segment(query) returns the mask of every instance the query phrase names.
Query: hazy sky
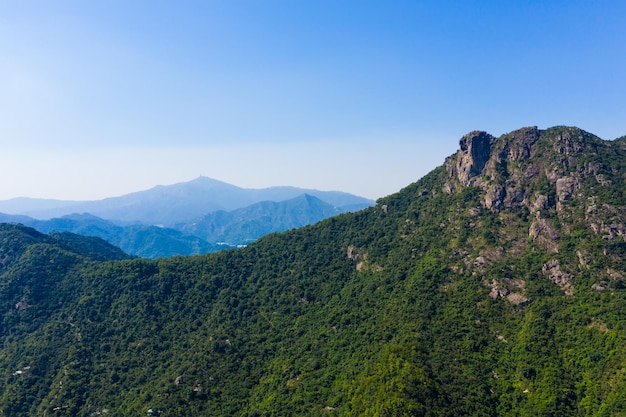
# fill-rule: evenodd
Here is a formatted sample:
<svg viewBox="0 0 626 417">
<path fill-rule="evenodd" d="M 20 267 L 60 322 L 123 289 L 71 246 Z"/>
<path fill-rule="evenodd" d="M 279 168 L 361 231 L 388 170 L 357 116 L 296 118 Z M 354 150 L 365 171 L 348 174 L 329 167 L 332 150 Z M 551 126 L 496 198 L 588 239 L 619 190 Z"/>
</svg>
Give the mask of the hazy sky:
<svg viewBox="0 0 626 417">
<path fill-rule="evenodd" d="M 607 140 L 626 135 L 626 1 L 558 1 L 246 0 L 203 1 L 59 0 L 0 0 L 0 200 L 20 196 L 68 199 L 96 199 L 193 179 L 201 175 L 249 188 L 285 185 L 350 192 L 372 198 L 388 195 L 417 180 L 457 150 L 459 137 L 477 128 L 498 135 L 526 126 L 576 125 Z"/>
</svg>

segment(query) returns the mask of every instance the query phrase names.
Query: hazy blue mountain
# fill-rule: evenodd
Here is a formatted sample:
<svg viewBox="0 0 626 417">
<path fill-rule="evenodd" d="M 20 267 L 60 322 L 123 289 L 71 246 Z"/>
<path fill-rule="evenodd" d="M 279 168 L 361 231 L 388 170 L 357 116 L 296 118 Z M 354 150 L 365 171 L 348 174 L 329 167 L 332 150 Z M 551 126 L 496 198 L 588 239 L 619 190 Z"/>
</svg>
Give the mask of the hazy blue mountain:
<svg viewBox="0 0 626 417">
<path fill-rule="evenodd" d="M 23 197 L 19 197 L 6 200 L 0 200 L 0 213 L 29 215 L 34 212 L 60 209 L 64 207 L 75 205 L 79 203 L 78 201 L 64 200 L 46 199 Z"/>
<path fill-rule="evenodd" d="M 295 198 L 281 202 L 265 201 L 231 211 L 222 210 L 205 215 L 195 222 L 181 223 L 172 228 L 141 224 L 118 224 L 87 213 L 66 215 L 61 217 L 44 220 L 35 219 L 27 216 L 0 214 L 0 222 L 23 224 L 44 233 L 63 231 L 102 238 L 131 255 L 152 259 L 180 255 L 193 255 L 209 253 L 235 246 L 249 243 L 269 233 L 283 231 L 315 223 L 321 220 L 350 210 L 348 206 L 342 209 L 324 202 L 318 198 L 307 194 L 303 194 Z"/>
<path fill-rule="evenodd" d="M 134 225 L 124 227 L 125 233 L 121 234 L 116 244 L 117 245 L 133 255 L 145 258 L 152 259 L 169 257 L 179 255 L 194 255 L 211 253 L 228 247 L 213 244 L 198 237 L 169 228 L 165 228 L 154 226 Z"/>
<path fill-rule="evenodd" d="M 326 203 L 339 207 L 350 207 L 350 211 L 374 205 L 372 200 L 342 192 L 310 190 L 293 187 L 273 187 L 262 189 L 245 189 L 213 179 L 205 177 L 200 177 L 191 181 L 165 186 L 158 186 L 147 190 L 116 197 L 65 205 L 60 202 L 53 203 L 48 200 L 41 201 L 41 209 L 36 208 L 37 200 L 30 200 L 27 211 L 15 211 L 16 204 L 11 205 L 6 201 L 0 203 L 0 212 L 15 214 L 26 214 L 37 219 L 49 219 L 75 213 L 90 213 L 96 216 L 119 223 L 138 223 L 168 226 L 193 221 L 209 213 L 221 210 L 229 211 L 263 201 L 281 201 L 290 199 L 305 193 L 319 198 Z M 9 205 L 10 210 L 2 210 L 5 205 Z"/>
<path fill-rule="evenodd" d="M 304 194 L 283 202 L 266 201 L 258 203 L 239 209 L 231 211 L 220 211 L 208 214 L 198 221 L 179 227 L 183 231 L 193 234 L 211 242 L 224 242 L 237 245 L 250 243 L 264 235 L 274 232 L 279 232 L 311 224 L 346 211 L 324 202 L 318 198 L 308 194 Z"/>
<path fill-rule="evenodd" d="M 338 208 L 343 212 L 356 211 L 373 205 L 375 201 L 347 193 L 336 191 L 321 191 L 310 189 L 305 189 L 294 187 L 280 186 L 261 189 L 247 189 L 256 202 L 269 201 L 282 201 L 291 199 L 301 195 L 306 194 L 319 198 L 320 200 Z"/>
<path fill-rule="evenodd" d="M 124 232 L 124 227 L 115 224 L 109 221 L 87 213 L 73 214 L 47 220 L 41 220 L 33 219 L 19 222 L 23 224 L 34 228 L 43 233 L 47 233 L 55 231 L 65 231 L 88 236 L 96 236 L 104 239 L 113 244 L 118 245 L 119 238 Z"/>
</svg>

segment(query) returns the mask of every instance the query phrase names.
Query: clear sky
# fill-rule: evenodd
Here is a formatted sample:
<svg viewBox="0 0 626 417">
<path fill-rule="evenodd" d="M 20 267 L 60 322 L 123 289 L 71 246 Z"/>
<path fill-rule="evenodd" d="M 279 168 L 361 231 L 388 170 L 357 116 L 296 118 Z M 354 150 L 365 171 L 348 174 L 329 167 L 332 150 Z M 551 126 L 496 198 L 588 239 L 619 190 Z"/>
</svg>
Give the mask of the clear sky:
<svg viewBox="0 0 626 417">
<path fill-rule="evenodd" d="M 417 180 L 457 150 L 459 137 L 473 130 L 485 130 L 496 136 L 526 126 L 576 125 L 607 140 L 626 135 L 626 1 L 530 0 L 523 1 L 283 0 L 204 0 L 200 1 L 110 0 L 0 0 L 0 200 L 20 196 L 82 200 L 97 199 L 184 181 L 203 175 L 247 188 L 283 185 L 345 191 L 372 198 L 386 196 Z"/>
</svg>

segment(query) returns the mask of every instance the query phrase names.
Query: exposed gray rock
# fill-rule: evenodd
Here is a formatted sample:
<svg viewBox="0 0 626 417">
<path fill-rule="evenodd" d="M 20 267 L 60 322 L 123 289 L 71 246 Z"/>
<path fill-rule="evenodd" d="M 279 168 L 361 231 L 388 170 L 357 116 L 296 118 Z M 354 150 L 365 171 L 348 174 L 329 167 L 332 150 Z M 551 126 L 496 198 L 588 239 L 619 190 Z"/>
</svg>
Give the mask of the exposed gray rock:
<svg viewBox="0 0 626 417">
<path fill-rule="evenodd" d="M 507 295 L 507 299 L 511 304 L 522 307 L 531 303 L 533 301 L 532 300 L 526 297 L 523 293 L 519 292 L 511 292 L 511 293 Z"/>
<path fill-rule="evenodd" d="M 556 140 L 554 145 L 557 152 L 561 154 L 568 155 L 576 154 L 581 153 L 584 149 L 584 138 L 580 129 L 572 128 L 567 128 L 562 132 L 560 133 Z"/>
<path fill-rule="evenodd" d="M 576 252 L 579 262 L 580 267 L 584 268 L 588 268 L 588 265 L 590 261 L 589 258 L 589 254 L 585 251 L 577 250 Z"/>
<path fill-rule="evenodd" d="M 533 156 L 535 143 L 540 139 L 540 131 L 535 127 L 527 127 L 506 135 L 505 139 L 499 140 L 485 132 L 475 131 L 464 136 L 460 141 L 460 150 L 454 155 L 447 159 L 445 165 L 449 178 L 442 186 L 442 190 L 447 193 L 455 193 L 459 187 L 470 186 L 480 187 L 486 192 L 482 204 L 487 208 L 496 212 L 508 207 L 520 207 L 528 204 L 529 197 L 522 183 L 530 178 L 536 178 L 542 171 L 539 167 L 533 166 L 521 169 L 523 162 Z"/>
<path fill-rule="evenodd" d="M 613 146 L 577 128 L 569 127 L 555 127 L 547 134 L 535 127 L 527 127 L 496 138 L 483 131 L 474 131 L 460 139 L 460 151 L 445 160 L 445 168 L 448 175 L 440 188 L 447 193 L 456 193 L 462 188 L 468 186 L 481 188 L 483 192 L 481 206 L 497 213 L 509 208 L 527 208 L 531 213 L 552 212 L 556 211 L 557 219 L 548 221 L 539 216 L 534 220 L 528 233 L 531 239 L 545 248 L 551 253 L 557 253 L 559 249 L 559 235 L 567 236 L 572 233 L 571 220 L 574 214 L 570 209 L 570 200 L 587 198 L 590 193 L 590 182 L 606 187 L 616 180 L 604 171 L 602 163 L 580 157 L 582 152 L 589 151 L 592 156 L 596 148 Z M 619 238 L 626 240 L 625 207 L 596 207 L 592 201 L 587 207 L 586 220 L 589 227 L 595 233 L 609 240 Z M 559 225 L 558 234 L 554 225 Z"/>
<path fill-rule="evenodd" d="M 547 276 L 550 280 L 559 286 L 564 292 L 566 296 L 573 296 L 574 292 L 574 289 L 570 281 L 573 277 L 573 275 L 562 271 L 559 261 L 556 259 L 554 259 L 549 261 L 543 265 L 542 270 L 543 274 Z"/>
<path fill-rule="evenodd" d="M 525 288 L 525 281 L 518 279 L 513 279 L 505 278 L 500 281 L 494 278 L 488 285 L 491 289 L 489 295 L 491 299 L 505 298 L 513 305 L 520 306 L 524 306 L 530 303 L 532 300 L 525 296 L 524 290 Z"/>
<path fill-rule="evenodd" d="M 473 132 L 465 136 L 460 140 L 461 156 L 458 162 L 458 178 L 463 185 L 469 185 L 469 180 L 474 177 L 480 174 L 491 155 L 491 147 L 492 143 L 495 139 L 494 137 L 485 132 Z"/>
<path fill-rule="evenodd" d="M 549 201 L 548 197 L 542 194 L 537 194 L 534 199 L 530 206 L 531 211 L 534 212 L 548 210 L 549 206 Z"/>
<path fill-rule="evenodd" d="M 359 260 L 360 256 L 361 258 L 361 254 L 360 252 L 355 246 L 351 245 L 350 245 L 347 250 L 347 256 L 350 260 L 355 261 Z"/>
<path fill-rule="evenodd" d="M 529 237 L 540 245 L 546 248 L 549 253 L 558 253 L 558 245 L 559 235 L 547 219 L 543 218 L 538 214 L 532 223 L 529 229 Z"/>
<path fill-rule="evenodd" d="M 595 203 L 595 199 L 591 198 L 585 213 L 585 218 L 591 230 L 596 234 L 602 234 L 603 239 L 612 240 L 616 238 L 621 238 L 626 242 L 626 207 L 616 207 L 606 204 L 599 206 Z"/>
<path fill-rule="evenodd" d="M 564 177 L 556 180 L 556 190 L 558 199 L 561 203 L 570 199 L 574 191 L 574 186 L 576 182 L 573 178 L 569 177 Z"/>
<path fill-rule="evenodd" d="M 511 182 L 507 182 L 502 198 L 502 203 L 504 207 L 510 207 L 519 206 L 525 203 L 528 199 L 525 188 L 520 187 L 518 183 Z"/>
<path fill-rule="evenodd" d="M 506 287 L 499 284 L 496 279 L 493 279 L 491 285 L 491 290 L 489 294 L 490 298 L 495 299 L 499 297 L 506 297 L 510 292 Z"/>
<path fill-rule="evenodd" d="M 484 203 L 487 208 L 491 210 L 498 209 L 502 206 L 505 195 L 505 189 L 499 184 L 492 184 L 487 190 L 484 197 Z"/>
<path fill-rule="evenodd" d="M 540 136 L 540 130 L 535 126 L 521 129 L 515 132 L 514 139 L 509 147 L 507 158 L 510 161 L 515 161 L 524 158 L 528 158 L 532 156 L 533 146 Z"/>
<path fill-rule="evenodd" d="M 460 151 L 452 157 L 446 160 L 446 168 L 450 177 L 455 178 L 459 181 L 461 185 L 466 186 L 473 184 L 471 180 L 481 174 L 484 167 L 491 155 L 491 147 L 495 138 L 486 132 L 480 131 L 474 131 L 462 137 L 460 141 Z"/>
<path fill-rule="evenodd" d="M 479 207 L 475 207 L 468 209 L 468 212 L 469 216 L 473 217 L 477 217 L 480 213 L 481 212 L 481 208 Z"/>
</svg>

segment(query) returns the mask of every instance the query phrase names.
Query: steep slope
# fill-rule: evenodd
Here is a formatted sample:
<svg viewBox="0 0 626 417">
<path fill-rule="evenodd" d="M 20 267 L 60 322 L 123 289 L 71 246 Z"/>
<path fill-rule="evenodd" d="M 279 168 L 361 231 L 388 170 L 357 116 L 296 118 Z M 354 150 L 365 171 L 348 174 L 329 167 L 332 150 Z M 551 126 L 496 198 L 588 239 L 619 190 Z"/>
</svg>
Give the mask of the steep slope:
<svg viewBox="0 0 626 417">
<path fill-rule="evenodd" d="M 54 233 L 46 236 L 30 228 L 19 225 L 0 224 L 0 311 L 2 315 L 2 325 L 0 329 L 3 339 L 13 334 L 20 334 L 26 329 L 36 330 L 39 323 L 30 319 L 35 311 L 42 305 L 46 305 L 45 311 L 51 304 L 51 298 L 56 297 L 50 292 L 56 290 L 58 281 L 68 280 L 67 276 L 73 274 L 85 264 L 101 261 L 129 259 L 130 257 L 117 248 L 98 238 L 78 236 L 67 233 Z"/>
<path fill-rule="evenodd" d="M 461 149 L 441 166 L 417 182 L 361 212 L 336 216 L 311 226 L 264 237 L 245 249 L 195 257 L 86 264 L 59 280 L 29 309 L 10 308 L 11 321 L 3 320 L 0 391 L 0 408 L 5 415 L 95 415 L 132 416 L 151 415 L 328 416 L 570 415 L 626 416 L 626 317 L 625 161 L 622 143 L 605 142 L 579 129 L 561 127 L 545 130 L 526 128 L 497 138 L 476 131 L 461 139 Z M 18 271 L 36 275 L 50 263 L 38 262 Z"/>
</svg>

